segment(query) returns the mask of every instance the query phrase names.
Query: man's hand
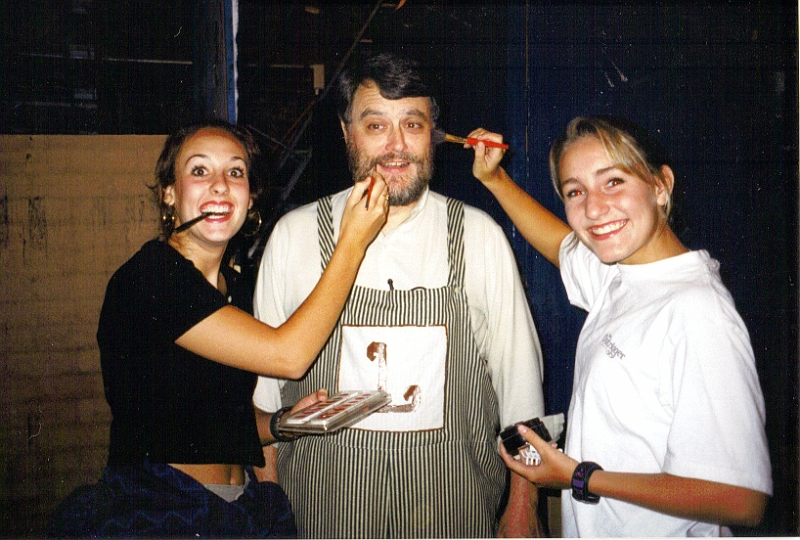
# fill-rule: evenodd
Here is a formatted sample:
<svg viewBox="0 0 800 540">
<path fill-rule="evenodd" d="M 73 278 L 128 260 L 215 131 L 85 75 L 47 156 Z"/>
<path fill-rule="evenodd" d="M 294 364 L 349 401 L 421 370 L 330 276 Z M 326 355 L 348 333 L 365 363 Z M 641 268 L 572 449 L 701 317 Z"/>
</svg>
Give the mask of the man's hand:
<svg viewBox="0 0 800 540">
<path fill-rule="evenodd" d="M 506 508 L 500 520 L 497 534 L 498 538 L 544 537 L 544 529 L 538 519 L 538 491 L 536 487 L 521 476 L 511 471 L 509 498 Z"/>
</svg>

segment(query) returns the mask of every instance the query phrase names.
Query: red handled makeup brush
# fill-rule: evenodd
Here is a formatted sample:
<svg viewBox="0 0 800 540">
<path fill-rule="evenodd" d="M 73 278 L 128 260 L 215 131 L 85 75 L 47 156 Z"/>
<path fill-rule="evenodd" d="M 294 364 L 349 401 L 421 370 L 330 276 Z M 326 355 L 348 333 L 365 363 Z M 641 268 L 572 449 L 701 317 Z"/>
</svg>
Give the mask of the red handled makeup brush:
<svg viewBox="0 0 800 540">
<path fill-rule="evenodd" d="M 473 138 L 464 138 L 448 134 L 439 128 L 434 128 L 431 133 L 431 140 L 432 144 L 437 145 L 443 142 L 447 142 L 463 144 L 477 145 L 478 142 L 483 142 L 488 147 L 492 147 L 504 149 L 508 149 L 509 148 L 508 144 L 495 142 L 490 140 L 486 140 Z"/>
<path fill-rule="evenodd" d="M 373 176 L 372 175 L 370 182 L 367 192 L 365 205 L 365 209 L 369 207 L 369 203 L 374 185 L 375 181 L 375 177 Z"/>
</svg>

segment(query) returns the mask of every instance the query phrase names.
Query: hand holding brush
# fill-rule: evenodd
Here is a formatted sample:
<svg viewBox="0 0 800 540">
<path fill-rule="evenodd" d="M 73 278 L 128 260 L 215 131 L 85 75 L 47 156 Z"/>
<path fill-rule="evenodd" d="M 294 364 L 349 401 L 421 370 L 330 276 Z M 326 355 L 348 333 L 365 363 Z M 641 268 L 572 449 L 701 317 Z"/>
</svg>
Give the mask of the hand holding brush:
<svg viewBox="0 0 800 540">
<path fill-rule="evenodd" d="M 485 146 L 504 149 L 508 149 L 510 145 L 503 143 L 497 142 L 490 140 L 471 137 L 464 138 L 449 134 L 439 128 L 434 128 L 431 133 L 431 142 L 433 145 L 437 145 L 443 142 L 449 142 L 476 146 L 479 142 L 483 142 Z"/>
</svg>

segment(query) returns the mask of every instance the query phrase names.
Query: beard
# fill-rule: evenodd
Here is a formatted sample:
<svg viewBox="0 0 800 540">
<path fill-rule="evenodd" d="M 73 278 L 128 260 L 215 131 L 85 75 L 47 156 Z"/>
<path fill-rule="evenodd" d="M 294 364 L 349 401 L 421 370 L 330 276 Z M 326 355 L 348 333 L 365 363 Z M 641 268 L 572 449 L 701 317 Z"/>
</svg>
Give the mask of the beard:
<svg viewBox="0 0 800 540">
<path fill-rule="evenodd" d="M 389 195 L 388 200 L 390 206 L 404 206 L 417 202 L 426 189 L 433 174 L 433 146 L 431 146 L 427 154 L 422 157 L 407 153 L 390 153 L 372 158 L 366 155 L 355 146 L 351 137 L 347 144 L 348 162 L 350 170 L 355 180 L 358 181 L 370 175 L 376 166 L 382 162 L 399 161 L 407 161 L 416 165 L 417 175 L 391 175 L 384 178 L 387 185 Z"/>
</svg>

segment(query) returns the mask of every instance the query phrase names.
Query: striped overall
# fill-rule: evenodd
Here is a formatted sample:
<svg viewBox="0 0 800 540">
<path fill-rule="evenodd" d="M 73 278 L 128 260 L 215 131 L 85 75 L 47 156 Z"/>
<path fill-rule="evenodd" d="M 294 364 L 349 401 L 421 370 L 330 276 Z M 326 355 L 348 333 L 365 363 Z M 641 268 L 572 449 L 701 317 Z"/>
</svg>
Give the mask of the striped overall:
<svg viewBox="0 0 800 540">
<path fill-rule="evenodd" d="M 295 511 L 299 537 L 337 538 L 456 537 L 493 537 L 496 531 L 498 506 L 506 483 L 506 470 L 497 451 L 496 437 L 499 427 L 497 399 L 485 364 L 474 343 L 464 286 L 463 203 L 448 199 L 448 254 L 450 270 L 447 286 L 436 289 L 415 288 L 409 291 L 379 290 L 355 286 L 335 330 L 311 371 L 300 381 L 287 381 L 282 391 L 283 403 L 291 403 L 323 386 L 332 392 L 354 388 L 339 388 L 343 327 L 441 327 L 447 343 L 442 354 L 446 377 L 437 383 L 444 389 L 441 428 L 404 431 L 387 431 L 350 428 L 329 436 L 305 436 L 292 443 L 280 445 L 278 466 L 280 478 Z M 319 202 L 318 221 L 323 268 L 328 263 L 334 246 L 331 204 L 327 197 Z"/>
</svg>

